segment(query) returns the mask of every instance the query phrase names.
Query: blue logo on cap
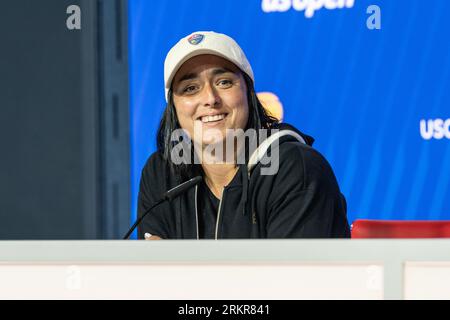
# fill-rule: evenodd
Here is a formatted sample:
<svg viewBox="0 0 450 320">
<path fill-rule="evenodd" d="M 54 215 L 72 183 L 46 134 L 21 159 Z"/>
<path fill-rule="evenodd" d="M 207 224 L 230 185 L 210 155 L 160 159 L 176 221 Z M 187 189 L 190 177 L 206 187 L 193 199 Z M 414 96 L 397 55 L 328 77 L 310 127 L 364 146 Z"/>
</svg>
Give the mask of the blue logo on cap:
<svg viewBox="0 0 450 320">
<path fill-rule="evenodd" d="M 204 39 L 204 35 L 202 34 L 194 34 L 192 35 L 188 38 L 188 42 L 193 45 L 197 45 L 198 44 Z"/>
</svg>

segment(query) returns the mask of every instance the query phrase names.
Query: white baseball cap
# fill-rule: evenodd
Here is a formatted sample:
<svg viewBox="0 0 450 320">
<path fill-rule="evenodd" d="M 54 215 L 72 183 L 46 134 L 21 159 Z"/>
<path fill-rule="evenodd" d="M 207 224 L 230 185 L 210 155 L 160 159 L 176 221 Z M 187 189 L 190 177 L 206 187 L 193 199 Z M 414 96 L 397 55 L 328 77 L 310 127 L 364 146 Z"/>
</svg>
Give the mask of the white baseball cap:
<svg viewBox="0 0 450 320">
<path fill-rule="evenodd" d="M 165 97 L 168 102 L 168 93 L 174 76 L 183 63 L 193 57 L 204 54 L 210 54 L 218 56 L 228 60 L 232 62 L 250 77 L 254 82 L 254 77 L 252 69 L 243 51 L 236 41 L 227 35 L 210 31 L 197 31 L 181 39 L 176 45 L 171 48 L 166 57 L 164 65 Z"/>
</svg>

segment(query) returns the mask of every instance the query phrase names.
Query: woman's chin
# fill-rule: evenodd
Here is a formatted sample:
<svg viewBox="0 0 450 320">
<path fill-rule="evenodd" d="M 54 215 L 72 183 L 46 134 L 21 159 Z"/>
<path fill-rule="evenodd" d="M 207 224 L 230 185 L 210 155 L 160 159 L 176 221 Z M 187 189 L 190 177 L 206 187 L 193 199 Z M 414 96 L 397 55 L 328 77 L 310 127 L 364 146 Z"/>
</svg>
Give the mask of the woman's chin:
<svg viewBox="0 0 450 320">
<path fill-rule="evenodd" d="M 208 145 L 222 143 L 225 139 L 225 130 L 222 130 L 214 128 L 215 129 L 204 129 L 202 133 L 202 141 L 204 145 Z"/>
<path fill-rule="evenodd" d="M 218 145 L 222 145 L 224 140 L 224 137 L 221 135 L 215 135 L 211 136 L 204 136 L 202 142 L 204 147 L 209 146 Z"/>
</svg>

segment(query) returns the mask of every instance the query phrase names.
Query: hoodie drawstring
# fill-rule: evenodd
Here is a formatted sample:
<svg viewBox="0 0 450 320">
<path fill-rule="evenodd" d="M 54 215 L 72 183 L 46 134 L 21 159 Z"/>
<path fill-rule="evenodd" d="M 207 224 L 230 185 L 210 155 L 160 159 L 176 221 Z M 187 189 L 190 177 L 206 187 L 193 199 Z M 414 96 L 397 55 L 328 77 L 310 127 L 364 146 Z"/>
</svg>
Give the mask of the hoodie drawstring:
<svg viewBox="0 0 450 320">
<path fill-rule="evenodd" d="M 246 163 L 241 166 L 242 181 L 243 189 L 241 201 L 242 209 L 242 214 L 245 215 L 246 213 L 247 202 L 248 194 L 249 175 Z"/>
</svg>

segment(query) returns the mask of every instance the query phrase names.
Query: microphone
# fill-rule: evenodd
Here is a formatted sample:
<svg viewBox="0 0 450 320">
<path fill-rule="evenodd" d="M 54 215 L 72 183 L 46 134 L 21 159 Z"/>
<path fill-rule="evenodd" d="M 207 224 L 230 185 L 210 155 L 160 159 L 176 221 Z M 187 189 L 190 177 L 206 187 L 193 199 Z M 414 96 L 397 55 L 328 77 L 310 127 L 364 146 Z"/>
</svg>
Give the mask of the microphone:
<svg viewBox="0 0 450 320">
<path fill-rule="evenodd" d="M 197 176 L 167 191 L 163 194 L 162 198 L 157 201 L 139 218 L 136 221 L 130 229 L 123 238 L 123 240 L 128 239 L 131 234 L 134 230 L 141 222 L 146 215 L 154 208 L 162 203 L 166 201 L 170 201 L 182 194 L 192 187 L 198 184 L 202 180 L 202 176 Z"/>
<path fill-rule="evenodd" d="M 202 177 L 201 176 L 197 176 L 193 178 L 171 189 L 166 192 L 163 196 L 164 199 L 170 201 L 186 191 L 197 184 L 202 181 Z"/>
</svg>

